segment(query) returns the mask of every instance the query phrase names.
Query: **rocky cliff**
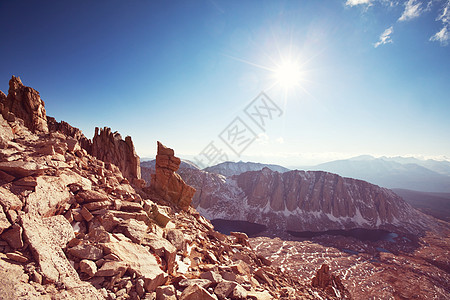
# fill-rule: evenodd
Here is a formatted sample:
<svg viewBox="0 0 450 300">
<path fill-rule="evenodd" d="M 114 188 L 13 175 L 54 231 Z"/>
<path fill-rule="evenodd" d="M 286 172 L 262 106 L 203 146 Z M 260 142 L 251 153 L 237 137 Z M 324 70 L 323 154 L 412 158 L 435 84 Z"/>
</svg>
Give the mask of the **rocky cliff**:
<svg viewBox="0 0 450 300">
<path fill-rule="evenodd" d="M 11 80 L 9 82 L 9 89 L 7 97 L 2 93 L 0 97 L 1 104 L 3 105 L 2 112 L 5 119 L 9 121 L 14 121 L 14 117 L 17 117 L 23 120 L 25 126 L 32 132 L 41 132 L 45 133 L 48 132 L 45 107 L 44 106 L 44 102 L 40 97 L 39 92 L 29 87 L 23 85 L 19 77 L 12 76 Z"/>
<path fill-rule="evenodd" d="M 124 176 L 132 183 L 139 186 L 144 186 L 145 183 L 141 180 L 140 161 L 139 157 L 136 153 L 131 137 L 127 136 L 124 141 L 118 132 L 112 132 L 111 129 L 106 127 L 102 129 L 95 127 L 95 134 L 93 138 L 91 154 L 101 160 L 118 166 Z"/>
</svg>

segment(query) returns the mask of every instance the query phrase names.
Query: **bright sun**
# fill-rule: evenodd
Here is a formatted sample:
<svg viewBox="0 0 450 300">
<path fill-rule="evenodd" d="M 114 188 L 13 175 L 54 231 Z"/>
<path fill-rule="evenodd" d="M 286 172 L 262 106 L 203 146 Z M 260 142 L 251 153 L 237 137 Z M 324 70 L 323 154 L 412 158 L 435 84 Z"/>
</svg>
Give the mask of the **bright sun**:
<svg viewBox="0 0 450 300">
<path fill-rule="evenodd" d="M 281 64 L 277 66 L 277 67 L 274 71 L 274 76 L 277 83 L 287 89 L 300 85 L 301 75 L 299 66 L 296 62 L 290 61 L 286 61 Z"/>
</svg>

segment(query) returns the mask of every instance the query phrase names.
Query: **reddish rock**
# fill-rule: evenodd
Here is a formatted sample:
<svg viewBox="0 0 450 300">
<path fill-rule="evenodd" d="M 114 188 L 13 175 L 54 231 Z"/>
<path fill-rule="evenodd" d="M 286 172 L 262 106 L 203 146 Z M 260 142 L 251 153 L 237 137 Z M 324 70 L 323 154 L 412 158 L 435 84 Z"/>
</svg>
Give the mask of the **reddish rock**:
<svg viewBox="0 0 450 300">
<path fill-rule="evenodd" d="M 131 137 L 127 136 L 123 141 L 121 135 L 117 132 L 112 133 L 110 128 L 105 127 L 104 129 L 95 128 L 95 133 L 92 144 L 92 155 L 105 162 L 111 163 L 117 166 L 120 170 L 125 178 L 126 178 L 132 183 L 141 178 L 140 163 L 139 157 L 136 153 L 134 147 Z"/>
<path fill-rule="evenodd" d="M 143 241 L 148 229 L 148 227 L 143 221 L 139 221 L 135 219 L 129 219 L 124 221 L 119 224 L 118 229 L 120 231 L 126 236 L 131 239 L 134 243 L 139 243 L 139 245 Z"/>
<path fill-rule="evenodd" d="M 167 271 L 172 274 L 174 270 L 175 259 L 176 255 L 176 248 L 167 240 L 152 233 L 147 234 L 143 237 L 142 244 L 150 247 L 153 252 L 162 258 L 164 258 L 167 264 Z"/>
<path fill-rule="evenodd" d="M 156 289 L 156 300 L 177 300 L 176 291 L 174 286 L 173 285 L 170 285 L 166 286 L 161 286 Z"/>
<path fill-rule="evenodd" d="M 80 269 L 80 271 L 86 274 L 91 277 L 94 276 L 97 271 L 97 268 L 96 263 L 90 260 L 84 259 L 82 260 L 81 260 L 79 265 Z"/>
<path fill-rule="evenodd" d="M 72 255 L 78 258 L 82 259 L 97 260 L 103 257 L 103 253 L 102 249 L 94 245 L 85 243 L 80 244 L 68 249 L 68 252 Z"/>
<path fill-rule="evenodd" d="M 201 287 L 195 284 L 194 285 L 188 286 L 183 292 L 179 298 L 179 300 L 216 300 L 216 298 L 211 295 L 208 291 Z"/>
<path fill-rule="evenodd" d="M 339 297 L 342 299 L 349 299 L 351 298 L 349 293 L 345 287 L 342 283 L 339 276 L 336 276 L 330 273 L 329 265 L 323 264 L 312 279 L 311 284 L 314 288 L 315 287 L 319 288 L 323 290 L 328 294 L 334 297 Z"/>
<path fill-rule="evenodd" d="M 118 257 L 120 261 L 126 262 L 131 273 L 135 273 L 137 277 L 142 277 L 144 280 L 144 287 L 147 292 L 151 292 L 155 291 L 157 287 L 165 283 L 167 279 L 168 275 L 160 269 L 160 267 L 154 255 L 153 255 L 145 248 L 143 246 L 126 241 L 121 241 L 117 242 L 112 242 L 103 244 L 105 251 Z"/>
<path fill-rule="evenodd" d="M 186 210 L 190 205 L 193 196 L 196 190 L 192 187 L 186 184 L 180 176 L 174 171 L 178 170 L 181 160 L 174 156 L 174 151 L 158 142 L 158 150 L 156 158 L 156 169 L 151 181 L 151 188 L 158 194 L 166 200 L 171 202 Z"/>
<path fill-rule="evenodd" d="M 9 82 L 9 91 L 6 99 L 0 97 L 5 109 L 13 113 L 17 117 L 22 119 L 25 125 L 30 131 L 47 133 L 48 131 L 46 112 L 44 102 L 37 91 L 29 87 L 23 85 L 19 77 L 12 76 L 11 80 Z"/>
<path fill-rule="evenodd" d="M 125 262 L 115 261 L 106 261 L 102 266 L 96 273 L 95 276 L 113 276 L 119 274 L 118 276 L 121 278 L 126 271 L 128 266 Z"/>
<path fill-rule="evenodd" d="M 20 161 L 9 161 L 7 162 L 0 162 L 0 170 L 1 170 L 16 177 L 20 178 L 33 175 L 42 175 L 45 171 L 49 169 L 49 167 L 32 162 Z"/>
<path fill-rule="evenodd" d="M 81 203 L 82 202 L 90 202 L 105 201 L 109 200 L 108 196 L 104 193 L 92 190 L 85 190 L 77 193 L 77 198 L 82 199 Z"/>
<path fill-rule="evenodd" d="M 14 224 L 11 228 L 5 231 L 0 237 L 6 241 L 7 241 L 11 248 L 15 249 L 19 249 L 23 247 L 24 245 L 22 237 L 23 230 L 21 229 L 23 228 L 16 224 Z"/>
<path fill-rule="evenodd" d="M 11 224 L 8 219 L 5 213 L 4 212 L 2 207 L 0 205 L 0 234 L 5 230 L 11 226 Z"/>
<path fill-rule="evenodd" d="M 214 290 L 214 292 L 218 297 L 220 299 L 225 299 L 232 293 L 234 289 L 237 285 L 237 283 L 232 281 L 228 281 L 224 280 L 217 284 L 217 285 Z"/>
<path fill-rule="evenodd" d="M 72 227 L 68 221 L 61 215 L 45 218 L 30 214 L 26 214 L 21 217 L 22 226 L 24 231 L 24 237 L 31 249 L 34 257 L 38 263 L 42 272 L 47 279 L 52 282 L 62 282 L 68 287 L 74 287 L 79 286 L 80 282 L 78 275 L 75 270 L 69 262 L 62 250 L 70 240 L 75 237 Z"/>
<path fill-rule="evenodd" d="M 58 132 L 62 133 L 66 136 L 71 137 L 66 140 L 67 146 L 69 151 L 74 152 L 75 150 L 79 150 L 79 146 L 84 149 L 89 153 L 91 152 L 92 144 L 90 140 L 85 137 L 81 130 L 77 128 L 73 127 L 65 121 L 57 122 L 55 118 L 47 116 L 47 121 L 48 127 L 50 132 Z"/>
</svg>

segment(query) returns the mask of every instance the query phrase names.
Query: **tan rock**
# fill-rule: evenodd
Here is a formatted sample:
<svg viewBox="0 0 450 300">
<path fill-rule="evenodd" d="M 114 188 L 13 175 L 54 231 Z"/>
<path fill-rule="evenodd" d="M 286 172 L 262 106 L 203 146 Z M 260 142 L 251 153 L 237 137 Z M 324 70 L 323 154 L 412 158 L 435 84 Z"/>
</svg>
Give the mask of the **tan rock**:
<svg viewBox="0 0 450 300">
<path fill-rule="evenodd" d="M 68 287 L 76 287 L 80 285 L 80 280 L 75 270 L 69 262 L 62 250 L 70 240 L 75 237 L 72 227 L 68 221 L 61 215 L 45 218 L 40 217 L 36 215 L 26 214 L 21 216 L 21 220 L 24 233 L 24 237 L 32 251 L 33 256 L 38 263 L 44 276 L 51 282 L 62 282 Z"/>
<path fill-rule="evenodd" d="M 179 300 L 216 300 L 216 298 L 211 295 L 207 290 L 194 284 L 195 285 L 188 286 L 183 292 L 179 298 Z"/>
<path fill-rule="evenodd" d="M 47 166 L 41 165 L 34 162 L 18 161 L 9 161 L 5 162 L 0 162 L 0 170 L 1 170 L 14 176 L 20 178 L 33 175 L 42 175 L 45 171 L 49 169 Z"/>
<path fill-rule="evenodd" d="M 119 259 L 127 264 L 130 272 L 135 273 L 137 277 L 142 277 L 144 280 L 144 286 L 147 292 L 151 292 L 155 291 L 157 287 L 165 283 L 168 277 L 166 273 L 162 271 L 154 255 L 153 255 L 145 248 L 143 246 L 126 241 L 120 241 L 118 242 L 112 242 L 103 244 L 104 250 L 108 253 L 116 255 Z"/>
<path fill-rule="evenodd" d="M 178 251 L 184 251 L 186 248 L 186 241 L 184 235 L 182 231 L 178 229 L 167 229 L 165 235 L 167 240 L 173 244 L 171 245 L 174 245 Z"/>
<path fill-rule="evenodd" d="M 68 249 L 68 252 L 72 255 L 78 258 L 82 259 L 97 260 L 103 257 L 103 250 L 95 245 L 89 244 L 85 242 Z"/>
<path fill-rule="evenodd" d="M 87 208 L 83 206 L 80 213 L 87 222 L 91 221 L 94 217 Z"/>
<path fill-rule="evenodd" d="M 148 227 L 143 221 L 139 221 L 135 219 L 129 219 L 124 221 L 119 224 L 118 229 L 119 230 L 126 236 L 131 239 L 134 243 L 138 243 L 139 244 L 143 241 L 144 237 L 147 233 Z"/>
<path fill-rule="evenodd" d="M 169 285 L 165 286 L 161 286 L 156 289 L 156 300 L 177 300 L 176 291 L 174 286 L 172 285 Z"/>
<path fill-rule="evenodd" d="M 79 265 L 80 269 L 80 271 L 86 274 L 91 277 L 95 275 L 97 271 L 97 268 L 96 263 L 90 260 L 84 259 L 82 260 L 81 260 Z"/>
<path fill-rule="evenodd" d="M 174 151 L 158 142 L 158 153 L 156 157 L 156 173 L 152 175 L 151 185 L 150 185 L 153 190 L 166 200 L 171 202 L 186 210 L 190 206 L 195 190 L 194 188 L 186 184 L 183 180 L 175 171 L 178 170 L 181 160 L 174 156 Z"/>
<path fill-rule="evenodd" d="M 33 132 L 40 132 L 47 133 L 48 131 L 46 112 L 45 110 L 44 103 L 41 99 L 37 91 L 29 87 L 23 85 L 19 77 L 12 76 L 11 80 L 9 82 L 9 90 L 7 98 L 2 100 L 3 105 L 10 112 L 14 113 L 15 117 L 21 118 L 28 129 Z"/>
<path fill-rule="evenodd" d="M 176 248 L 167 240 L 152 233 L 144 235 L 142 242 L 143 245 L 149 246 L 152 251 L 156 254 L 162 258 L 164 258 L 167 264 L 167 270 L 169 273 L 173 273 L 175 264 L 176 252 Z"/>
<path fill-rule="evenodd" d="M 117 276 L 121 278 L 128 268 L 127 263 L 119 261 L 105 261 L 102 266 L 97 272 L 94 276 L 110 276 L 119 275 Z"/>
<path fill-rule="evenodd" d="M 117 132 L 112 133 L 110 128 L 105 127 L 104 129 L 95 128 L 95 133 L 92 144 L 92 155 L 105 162 L 114 164 L 118 167 L 125 178 L 132 182 L 137 179 L 141 179 L 140 162 L 139 156 L 136 154 L 131 137 L 127 136 L 123 141 L 121 135 Z"/>
<path fill-rule="evenodd" d="M 0 234 L 5 230 L 11 226 L 11 224 L 7 218 L 6 214 L 4 212 L 2 207 L 0 205 Z"/>
<path fill-rule="evenodd" d="M 81 199 L 81 202 L 86 203 L 84 202 L 88 202 L 107 201 L 109 200 L 108 196 L 104 193 L 92 190 L 85 190 L 78 193 L 77 194 L 77 198 Z"/>
<path fill-rule="evenodd" d="M 237 283 L 232 281 L 228 281 L 224 280 L 217 284 L 217 285 L 214 290 L 214 292 L 218 297 L 220 299 L 225 299 L 232 293 L 234 289 L 237 285 Z"/>
<path fill-rule="evenodd" d="M 14 261 L 21 263 L 26 263 L 30 260 L 26 256 L 19 252 L 9 252 L 11 253 L 6 253 L 7 258 Z"/>
</svg>

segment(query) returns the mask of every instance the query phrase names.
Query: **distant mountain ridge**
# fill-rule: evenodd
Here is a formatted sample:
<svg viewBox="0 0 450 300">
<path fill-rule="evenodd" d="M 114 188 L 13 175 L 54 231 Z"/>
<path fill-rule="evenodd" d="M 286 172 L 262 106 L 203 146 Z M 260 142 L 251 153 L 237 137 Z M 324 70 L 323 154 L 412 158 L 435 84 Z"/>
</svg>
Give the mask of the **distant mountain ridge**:
<svg viewBox="0 0 450 300">
<path fill-rule="evenodd" d="M 338 174 L 342 176 L 364 180 L 387 188 L 397 188 L 428 192 L 442 192 L 446 193 L 450 192 L 450 175 L 445 175 L 450 173 L 450 162 L 446 161 L 426 160 L 420 160 L 415 158 L 395 157 L 391 158 L 385 157 L 376 158 L 368 155 L 364 155 L 344 160 L 337 160 L 321 164 L 307 168 L 310 170 L 320 170 Z"/>
<path fill-rule="evenodd" d="M 283 173 L 291 170 L 287 168 L 283 167 L 279 165 L 271 164 L 267 164 L 251 162 L 245 162 L 241 161 L 237 162 L 232 162 L 229 161 L 205 168 L 204 171 L 220 174 L 228 177 L 250 171 L 257 171 L 261 170 L 266 167 L 273 171 Z"/>
</svg>

